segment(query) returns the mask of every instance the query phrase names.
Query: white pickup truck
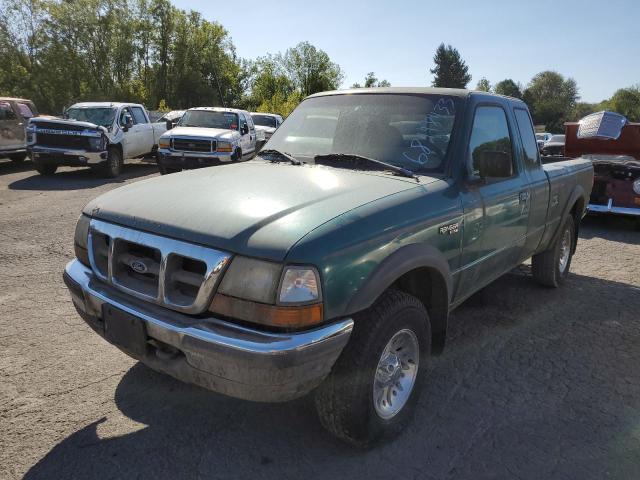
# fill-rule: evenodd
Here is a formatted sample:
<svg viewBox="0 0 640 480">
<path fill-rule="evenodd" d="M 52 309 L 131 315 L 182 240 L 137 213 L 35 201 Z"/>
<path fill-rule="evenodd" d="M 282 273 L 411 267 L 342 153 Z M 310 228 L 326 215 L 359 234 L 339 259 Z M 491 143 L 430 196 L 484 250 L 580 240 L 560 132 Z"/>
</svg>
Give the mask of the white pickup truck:
<svg viewBox="0 0 640 480">
<path fill-rule="evenodd" d="M 59 166 L 88 166 L 97 170 L 105 177 L 115 177 L 120 174 L 125 159 L 140 157 L 156 151 L 159 137 L 166 131 L 166 123 L 150 123 L 148 113 L 141 104 L 106 102 L 87 102 L 76 104 L 67 109 L 64 119 L 34 118 L 30 121 L 27 131 L 27 147 L 37 171 L 43 175 L 53 175 Z"/>
</svg>

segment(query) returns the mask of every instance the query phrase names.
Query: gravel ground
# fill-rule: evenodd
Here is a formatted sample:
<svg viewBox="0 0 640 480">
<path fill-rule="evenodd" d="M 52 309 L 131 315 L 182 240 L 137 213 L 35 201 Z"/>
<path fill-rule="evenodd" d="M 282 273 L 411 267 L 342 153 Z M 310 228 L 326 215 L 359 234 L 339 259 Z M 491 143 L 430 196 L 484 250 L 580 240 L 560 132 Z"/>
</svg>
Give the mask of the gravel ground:
<svg viewBox="0 0 640 480">
<path fill-rule="evenodd" d="M 337 442 L 320 428 L 309 399 L 278 405 L 254 404 L 227 398 L 172 380 L 136 363 L 94 334 L 77 316 L 60 276 L 65 264 L 71 259 L 74 222 L 85 203 L 102 192 L 156 174 L 153 166 L 138 164 L 128 166 L 122 180 L 104 181 L 85 170 L 62 169 L 53 179 L 38 176 L 27 162 L 19 167 L 0 161 L 0 471 L 0 479 L 29 478 L 286 478 L 565 479 L 640 479 L 640 234 L 627 219 L 586 218 L 569 282 L 559 290 L 542 289 L 532 281 L 526 265 L 499 280 L 452 313 L 447 351 L 433 361 L 412 427 L 395 441 L 369 452 L 356 451 Z"/>
</svg>

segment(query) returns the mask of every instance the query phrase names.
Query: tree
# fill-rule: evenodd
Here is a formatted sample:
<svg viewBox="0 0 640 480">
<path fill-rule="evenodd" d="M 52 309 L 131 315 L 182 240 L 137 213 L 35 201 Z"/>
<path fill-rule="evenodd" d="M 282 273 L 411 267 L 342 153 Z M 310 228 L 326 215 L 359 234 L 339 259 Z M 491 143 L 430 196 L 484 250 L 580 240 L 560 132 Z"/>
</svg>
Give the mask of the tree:
<svg viewBox="0 0 640 480">
<path fill-rule="evenodd" d="M 450 45 L 445 46 L 443 42 L 438 48 L 433 59 L 435 67 L 429 71 L 435 76 L 431 86 L 437 87 L 458 88 L 466 88 L 467 84 L 471 81 L 472 77 L 468 72 L 468 68 L 457 50 Z"/>
<path fill-rule="evenodd" d="M 301 92 L 304 97 L 318 92 L 337 89 L 342 82 L 344 75 L 339 65 L 332 63 L 327 53 L 319 49 L 307 42 L 301 42 L 296 46 L 287 50 L 284 54 L 277 54 L 277 60 L 295 86 L 297 90 Z"/>
<path fill-rule="evenodd" d="M 552 71 L 545 71 L 534 76 L 524 92 L 523 98 L 529 107 L 535 124 L 544 124 L 547 130 L 553 132 L 560 132 L 564 130 L 564 122 L 568 120 L 579 96 L 576 81 L 570 78 L 566 79 L 560 74 Z"/>
<path fill-rule="evenodd" d="M 494 92 L 498 94 L 520 99 L 522 99 L 522 88 L 520 84 L 515 82 L 511 79 L 506 79 L 497 83 L 494 87 Z"/>
<path fill-rule="evenodd" d="M 476 90 L 479 91 L 490 92 L 492 88 L 490 83 L 489 80 L 484 77 L 482 77 L 478 82 L 476 86 Z"/>
<path fill-rule="evenodd" d="M 577 121 L 586 116 L 599 110 L 598 108 L 598 104 L 595 104 L 583 102 L 577 102 L 567 118 L 568 121 Z"/>
<path fill-rule="evenodd" d="M 387 80 L 383 80 L 379 81 L 374 72 L 370 72 L 366 75 L 364 83 L 364 87 L 357 82 L 353 84 L 351 88 L 362 88 L 383 87 L 389 87 L 392 85 Z"/>
<path fill-rule="evenodd" d="M 640 85 L 619 89 L 614 94 L 611 99 L 605 102 L 605 108 L 609 110 L 614 111 L 623 115 L 630 121 L 635 122 L 640 122 Z"/>
</svg>

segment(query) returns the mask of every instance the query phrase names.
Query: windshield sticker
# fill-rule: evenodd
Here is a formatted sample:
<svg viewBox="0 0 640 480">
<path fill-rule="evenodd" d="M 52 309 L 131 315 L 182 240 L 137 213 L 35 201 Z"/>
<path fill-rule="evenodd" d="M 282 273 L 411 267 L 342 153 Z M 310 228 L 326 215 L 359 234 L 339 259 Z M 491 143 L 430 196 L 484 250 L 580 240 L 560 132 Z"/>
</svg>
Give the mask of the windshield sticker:
<svg viewBox="0 0 640 480">
<path fill-rule="evenodd" d="M 431 144 L 436 148 L 430 148 L 422 143 L 420 139 L 412 139 L 410 145 L 410 151 L 403 152 L 403 157 L 413 163 L 424 166 L 432 160 L 432 155 L 439 157 L 439 153 L 436 149 L 440 143 L 446 148 L 452 128 L 452 122 L 455 117 L 455 105 L 452 99 L 441 98 L 435 104 L 432 111 L 425 115 L 425 118 L 418 124 L 417 133 L 426 136 L 426 142 Z M 442 161 L 442 158 L 434 158 L 433 160 L 436 165 L 427 165 L 435 167 Z"/>
</svg>

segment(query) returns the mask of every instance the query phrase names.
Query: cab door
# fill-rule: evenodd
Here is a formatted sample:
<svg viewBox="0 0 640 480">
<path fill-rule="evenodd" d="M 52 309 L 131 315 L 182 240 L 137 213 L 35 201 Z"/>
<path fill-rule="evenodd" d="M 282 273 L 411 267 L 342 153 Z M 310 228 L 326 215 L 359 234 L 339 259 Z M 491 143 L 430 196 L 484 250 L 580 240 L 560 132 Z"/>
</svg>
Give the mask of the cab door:
<svg viewBox="0 0 640 480">
<path fill-rule="evenodd" d="M 255 150 L 255 128 L 252 136 L 248 121 L 244 113 L 238 113 L 240 124 L 240 136 L 241 134 L 240 142 L 243 158 Z M 252 145 L 252 138 L 254 139 L 253 146 Z"/>
<path fill-rule="evenodd" d="M 136 155 L 143 155 L 149 153 L 153 150 L 154 142 L 154 136 L 153 125 L 148 120 L 146 114 L 140 106 L 132 106 L 131 109 L 134 119 L 134 125 L 131 131 L 135 134 L 136 147 L 139 153 Z"/>
<path fill-rule="evenodd" d="M 481 104 L 476 107 L 466 155 L 467 179 L 467 191 L 463 196 L 464 219 L 463 240 L 463 262 L 459 290 L 459 296 L 463 297 L 484 286 L 515 266 L 522 255 L 525 243 L 529 212 L 529 188 L 526 176 L 522 172 L 514 152 L 514 144 L 507 113 L 501 104 Z M 479 165 L 480 157 L 489 153 L 510 159 L 511 167 L 507 173 L 500 176 L 481 176 Z"/>
<path fill-rule="evenodd" d="M 10 101 L 0 101 L 0 150 L 20 149 L 26 147 L 25 132 L 26 127 L 25 122 L 20 116 L 14 103 Z"/>
</svg>

